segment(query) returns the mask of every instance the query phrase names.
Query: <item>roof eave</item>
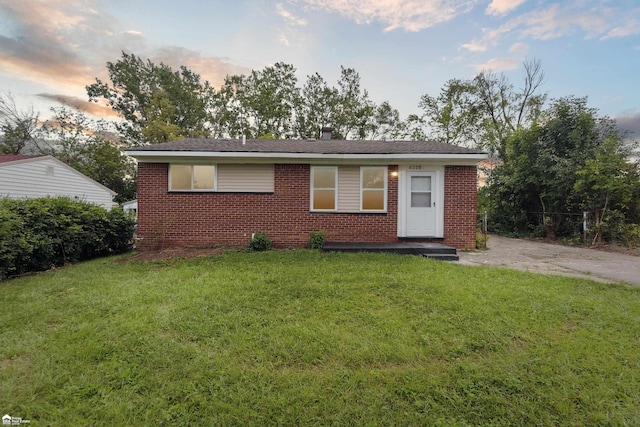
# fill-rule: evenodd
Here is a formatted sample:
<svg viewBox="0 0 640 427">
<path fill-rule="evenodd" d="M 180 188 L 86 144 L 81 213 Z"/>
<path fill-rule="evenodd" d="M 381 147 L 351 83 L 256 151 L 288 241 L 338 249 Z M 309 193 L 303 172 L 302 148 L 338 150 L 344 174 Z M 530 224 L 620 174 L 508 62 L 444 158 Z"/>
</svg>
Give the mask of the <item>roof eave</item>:
<svg viewBox="0 0 640 427">
<path fill-rule="evenodd" d="M 252 160 L 261 161 L 270 160 L 276 162 L 280 161 L 284 162 L 319 161 L 333 160 L 338 161 L 359 161 L 412 162 L 426 160 L 444 161 L 449 160 L 478 162 L 489 157 L 486 153 L 387 153 L 383 154 L 373 153 L 287 153 L 261 152 L 229 152 L 173 151 L 167 152 L 126 150 L 126 154 L 133 157 L 142 162 L 167 162 L 173 159 L 200 158 L 227 160 L 241 160 L 248 161 Z"/>
</svg>

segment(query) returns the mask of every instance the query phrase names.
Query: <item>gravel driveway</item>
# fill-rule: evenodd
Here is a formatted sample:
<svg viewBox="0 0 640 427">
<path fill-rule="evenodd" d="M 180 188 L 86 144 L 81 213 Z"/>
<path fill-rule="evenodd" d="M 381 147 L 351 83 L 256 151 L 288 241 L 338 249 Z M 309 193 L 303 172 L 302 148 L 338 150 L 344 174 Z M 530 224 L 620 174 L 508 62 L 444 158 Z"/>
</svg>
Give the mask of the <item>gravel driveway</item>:
<svg viewBox="0 0 640 427">
<path fill-rule="evenodd" d="M 458 252 L 460 259 L 459 264 L 468 265 L 496 266 L 546 274 L 555 274 L 588 279 L 609 283 L 625 282 L 631 284 L 640 285 L 640 257 L 632 256 L 589 249 L 571 247 L 528 240 L 515 239 L 496 236 L 490 236 L 488 243 L 489 249 L 485 251 L 469 252 Z"/>
</svg>

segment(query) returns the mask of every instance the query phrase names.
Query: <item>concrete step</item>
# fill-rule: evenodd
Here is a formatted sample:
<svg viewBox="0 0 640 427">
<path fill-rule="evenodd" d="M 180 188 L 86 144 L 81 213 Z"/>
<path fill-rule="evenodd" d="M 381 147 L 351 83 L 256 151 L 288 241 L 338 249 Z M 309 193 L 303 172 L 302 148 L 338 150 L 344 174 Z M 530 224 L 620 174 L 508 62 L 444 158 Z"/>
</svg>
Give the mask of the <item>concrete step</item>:
<svg viewBox="0 0 640 427">
<path fill-rule="evenodd" d="M 459 256 L 456 254 L 422 254 L 423 257 L 443 261 L 459 261 Z"/>
<path fill-rule="evenodd" d="M 350 242 L 326 242 L 323 248 L 324 252 L 364 252 L 389 253 L 419 255 L 445 261 L 451 261 L 458 260 L 457 249 L 437 243 L 401 242 L 385 242 L 381 243 L 363 242 L 358 243 Z"/>
</svg>

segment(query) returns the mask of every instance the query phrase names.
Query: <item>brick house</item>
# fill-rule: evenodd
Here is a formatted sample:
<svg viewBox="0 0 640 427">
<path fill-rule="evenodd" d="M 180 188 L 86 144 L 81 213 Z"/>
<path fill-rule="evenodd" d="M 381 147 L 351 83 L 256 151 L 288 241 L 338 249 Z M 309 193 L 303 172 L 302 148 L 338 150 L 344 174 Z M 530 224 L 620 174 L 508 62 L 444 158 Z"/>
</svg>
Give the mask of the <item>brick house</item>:
<svg viewBox="0 0 640 427">
<path fill-rule="evenodd" d="M 475 248 L 477 171 L 476 164 L 488 156 L 481 151 L 430 141 L 405 141 L 399 142 L 328 140 L 272 140 L 187 139 L 129 149 L 127 153 L 138 161 L 138 246 L 141 250 L 161 247 L 224 244 L 245 246 L 256 232 L 265 232 L 279 248 L 308 246 L 310 232 L 324 231 L 328 242 L 394 242 L 403 241 L 438 242 L 460 249 Z"/>
</svg>

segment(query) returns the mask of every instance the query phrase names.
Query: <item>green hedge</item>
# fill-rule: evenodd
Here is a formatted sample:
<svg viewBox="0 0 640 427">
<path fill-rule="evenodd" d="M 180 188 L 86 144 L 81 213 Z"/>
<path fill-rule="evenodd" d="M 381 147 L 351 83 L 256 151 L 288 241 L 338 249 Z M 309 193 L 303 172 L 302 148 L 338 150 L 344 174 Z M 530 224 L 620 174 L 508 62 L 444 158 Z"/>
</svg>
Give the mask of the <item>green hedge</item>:
<svg viewBox="0 0 640 427">
<path fill-rule="evenodd" d="M 108 211 L 98 206 L 61 197 L 17 200 L 0 198 L 0 280 L 28 272 L 45 270 L 52 267 L 103 256 L 125 252 L 131 248 L 133 243 L 134 221 L 118 207 Z"/>
</svg>

